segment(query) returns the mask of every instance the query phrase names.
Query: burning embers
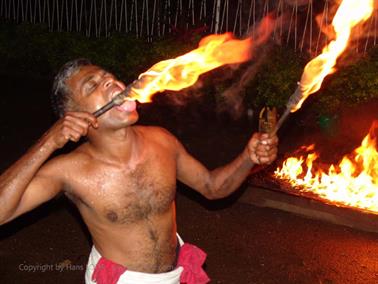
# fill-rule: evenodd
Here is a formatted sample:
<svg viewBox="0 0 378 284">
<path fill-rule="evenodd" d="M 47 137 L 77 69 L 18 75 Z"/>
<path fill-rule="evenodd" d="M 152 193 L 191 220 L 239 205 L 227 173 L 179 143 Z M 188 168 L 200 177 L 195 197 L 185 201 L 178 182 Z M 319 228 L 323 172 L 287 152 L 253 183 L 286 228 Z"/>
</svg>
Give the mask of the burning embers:
<svg viewBox="0 0 378 284">
<path fill-rule="evenodd" d="M 308 154 L 297 157 L 289 157 L 283 162 L 283 166 L 276 170 L 274 176 L 278 179 L 286 181 L 294 187 L 306 192 L 310 192 L 323 199 L 339 204 L 358 208 L 378 214 L 378 158 L 376 134 L 378 129 L 378 121 L 374 121 L 368 135 L 363 140 L 361 146 L 356 149 L 349 155 L 345 155 L 339 164 L 325 167 L 318 160 L 318 155 L 314 150 L 314 145 L 302 148 Z"/>
</svg>

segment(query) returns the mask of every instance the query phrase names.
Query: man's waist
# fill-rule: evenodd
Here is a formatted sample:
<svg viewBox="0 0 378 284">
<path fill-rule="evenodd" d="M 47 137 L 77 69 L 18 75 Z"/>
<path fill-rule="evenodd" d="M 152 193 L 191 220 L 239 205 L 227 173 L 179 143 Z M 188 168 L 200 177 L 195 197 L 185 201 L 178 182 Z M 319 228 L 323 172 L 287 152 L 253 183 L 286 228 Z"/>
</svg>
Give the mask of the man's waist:
<svg viewBox="0 0 378 284">
<path fill-rule="evenodd" d="M 147 273 L 159 273 L 173 270 L 176 266 L 180 247 L 180 243 L 183 244 L 182 240 L 177 237 L 171 241 L 173 242 L 168 242 L 168 241 L 157 243 L 150 240 L 134 242 L 128 241 L 119 244 L 109 241 L 105 244 L 94 241 L 94 245 L 96 258 L 104 257 L 129 268 L 129 270 Z"/>
<path fill-rule="evenodd" d="M 139 272 L 130 270 L 130 267 L 126 267 L 105 258 L 93 247 L 91 255 L 90 254 L 89 264 L 96 265 L 93 268 L 89 266 L 85 275 L 100 284 L 111 283 L 118 283 L 118 278 L 123 283 L 134 283 L 137 279 L 139 283 L 142 278 L 149 281 L 148 283 L 177 283 L 181 282 L 191 284 L 203 284 L 208 283 L 209 279 L 205 272 L 203 271 L 202 266 L 206 258 L 206 254 L 202 250 L 195 246 L 187 243 L 184 244 L 180 237 L 177 234 L 177 241 L 176 254 L 179 257 L 176 259 L 177 265 L 167 272 L 159 273 L 151 273 Z M 112 278 L 112 282 L 107 281 Z M 127 279 L 129 282 L 123 281 Z"/>
</svg>

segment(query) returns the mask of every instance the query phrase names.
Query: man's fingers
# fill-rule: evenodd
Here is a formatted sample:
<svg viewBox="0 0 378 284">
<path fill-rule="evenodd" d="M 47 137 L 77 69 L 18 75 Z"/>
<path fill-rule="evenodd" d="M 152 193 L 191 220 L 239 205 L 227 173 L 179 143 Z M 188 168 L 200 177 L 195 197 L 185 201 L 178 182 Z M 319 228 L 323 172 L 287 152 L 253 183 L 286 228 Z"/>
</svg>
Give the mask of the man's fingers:
<svg viewBox="0 0 378 284">
<path fill-rule="evenodd" d="M 277 154 L 278 136 L 265 133 L 255 133 L 249 143 L 249 149 L 250 157 L 252 161 L 258 164 L 269 164 L 276 158 Z"/>
<path fill-rule="evenodd" d="M 260 157 L 259 160 L 261 164 L 270 164 L 272 163 L 274 159 L 273 159 L 269 157 Z"/>
<path fill-rule="evenodd" d="M 74 142 L 78 142 L 80 140 L 81 136 L 80 134 L 75 133 L 71 133 L 69 137 L 69 141 L 70 140 Z"/>
<path fill-rule="evenodd" d="M 70 125 L 79 127 L 84 129 L 88 129 L 90 125 L 90 122 L 86 120 L 83 120 L 83 119 L 70 116 L 67 116 L 65 122 L 63 123 L 69 123 Z"/>
<path fill-rule="evenodd" d="M 269 156 L 269 153 L 274 153 L 272 152 L 277 151 L 277 147 L 275 146 L 269 146 L 271 145 L 265 146 L 260 145 L 256 148 L 256 152 L 260 154 L 262 154 L 267 153 Z"/>
<path fill-rule="evenodd" d="M 62 130 L 62 134 L 67 141 L 70 140 L 75 142 L 79 141 L 82 136 L 83 130 L 79 128 L 80 129 L 73 127 L 71 124 L 70 126 L 66 125 L 64 125 Z"/>
<path fill-rule="evenodd" d="M 271 149 L 267 151 L 268 150 L 257 150 L 256 153 L 257 156 L 264 157 L 274 156 L 277 155 L 278 149 L 276 148 L 271 148 Z"/>
<path fill-rule="evenodd" d="M 63 126 L 64 127 L 68 127 L 68 129 L 71 129 L 78 133 L 82 136 L 86 136 L 88 131 L 88 127 L 89 127 L 88 123 L 84 122 L 80 123 L 73 122 L 66 120 L 68 121 L 64 121 Z"/>
<path fill-rule="evenodd" d="M 263 139 L 261 137 L 260 142 L 260 144 L 263 145 L 272 145 L 274 146 L 278 144 L 278 137 L 276 136 L 274 136 L 269 138 Z M 265 135 L 264 133 L 262 136 Z"/>
<path fill-rule="evenodd" d="M 63 122 L 64 125 L 68 125 L 85 136 L 87 133 L 90 126 L 91 125 L 95 128 L 99 127 L 98 126 L 97 119 L 91 114 L 83 112 L 68 112 L 65 116 Z"/>
<path fill-rule="evenodd" d="M 79 118 L 79 119 L 87 121 L 88 123 L 92 125 L 92 126 L 97 128 L 98 124 L 97 119 L 93 114 L 86 112 L 68 112 L 66 115 L 67 118 Z"/>
<path fill-rule="evenodd" d="M 257 164 L 261 164 L 260 158 L 257 156 L 255 152 L 252 152 L 250 156 L 250 158 L 253 162 Z"/>
<path fill-rule="evenodd" d="M 249 144 L 250 149 L 256 149 L 258 146 L 260 141 L 259 138 L 259 133 L 255 133 L 252 137 L 252 138 Z"/>
</svg>

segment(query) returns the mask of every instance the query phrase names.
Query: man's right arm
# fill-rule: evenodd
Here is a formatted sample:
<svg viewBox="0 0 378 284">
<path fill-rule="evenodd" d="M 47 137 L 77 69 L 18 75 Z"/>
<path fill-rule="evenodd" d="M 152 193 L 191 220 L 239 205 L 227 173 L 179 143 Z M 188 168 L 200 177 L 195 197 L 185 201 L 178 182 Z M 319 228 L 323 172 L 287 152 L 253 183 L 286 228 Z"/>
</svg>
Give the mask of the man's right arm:
<svg viewBox="0 0 378 284">
<path fill-rule="evenodd" d="M 69 140 L 77 142 L 81 137 L 86 135 L 90 126 L 97 127 L 97 122 L 95 117 L 89 113 L 77 112 L 67 113 L 67 114 L 57 122 L 54 125 L 26 154 L 4 172 L 0 177 L 0 224 L 3 224 L 32 209 L 44 202 L 52 198 L 61 190 L 63 183 L 59 177 L 61 170 L 57 162 L 53 160 L 43 165 L 52 153 L 59 148 L 63 147 Z"/>
</svg>

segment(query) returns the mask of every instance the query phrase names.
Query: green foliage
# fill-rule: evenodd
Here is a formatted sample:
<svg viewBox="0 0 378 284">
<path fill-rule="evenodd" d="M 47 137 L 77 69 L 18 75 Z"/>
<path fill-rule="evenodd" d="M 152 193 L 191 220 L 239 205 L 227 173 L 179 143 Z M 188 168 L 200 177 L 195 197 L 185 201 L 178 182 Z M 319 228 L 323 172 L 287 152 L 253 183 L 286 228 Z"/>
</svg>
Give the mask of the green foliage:
<svg viewBox="0 0 378 284">
<path fill-rule="evenodd" d="M 121 79 L 127 83 L 135 79 L 137 75 L 146 70 L 152 65 L 158 61 L 178 56 L 196 47 L 201 37 L 199 33 L 184 32 L 177 35 L 150 43 L 136 38 L 131 35 L 113 34 L 107 38 L 88 38 L 81 34 L 64 32 L 60 33 L 48 31 L 47 27 L 42 25 L 22 24 L 18 25 L 0 22 L 0 73 L 27 74 L 31 76 L 43 76 L 50 77 L 56 73 L 62 64 L 75 58 L 85 57 L 113 72 Z M 339 69 L 334 74 L 327 76 L 320 91 L 309 98 L 305 103 L 306 107 L 311 109 L 318 114 L 335 113 L 341 105 L 350 104 L 357 104 L 378 99 L 378 48 L 374 48 L 365 57 Z M 294 91 L 303 71 L 305 65 L 309 59 L 302 56 L 288 48 L 276 46 L 270 53 L 255 77 L 248 85 L 245 95 L 244 103 L 258 109 L 265 105 L 283 108 L 290 96 Z M 237 79 L 238 73 L 231 78 L 222 81 L 222 69 L 209 75 L 217 77 L 210 80 L 217 83 L 209 83 L 202 91 L 208 94 L 207 100 L 217 100 L 217 96 Z"/>
<path fill-rule="evenodd" d="M 298 55 L 288 48 L 276 47 L 273 51 L 268 61 L 263 66 L 256 78 L 252 86 L 256 93 L 255 105 L 260 107 L 264 105 L 283 107 L 292 93 L 293 93 L 300 78 L 303 68 L 303 60 Z"/>
<path fill-rule="evenodd" d="M 300 57 L 290 49 L 279 47 L 278 46 L 273 49 L 259 71 L 255 78 L 249 85 L 247 92 L 247 99 L 252 100 L 250 104 L 259 109 L 263 106 L 276 106 L 281 107 L 285 105 L 289 97 L 295 90 L 297 82 L 300 78 L 303 67 L 303 58 Z"/>
<path fill-rule="evenodd" d="M 157 41 L 153 43 L 148 43 L 131 35 L 125 35 L 116 33 L 107 38 L 88 38 L 81 34 L 72 32 L 49 32 L 47 28 L 42 25 L 22 24 L 17 25 L 4 23 L 0 23 L 0 56 L 2 63 L 0 66 L 0 73 L 17 73 L 28 74 L 32 76 L 50 76 L 56 73 L 63 64 L 72 59 L 85 57 L 97 64 L 115 73 L 118 77 L 127 82 L 135 79 L 136 75 L 144 71 L 157 61 L 180 55 L 180 50 L 188 50 L 192 43 L 188 43 L 184 41 L 176 42 L 172 39 L 168 39 Z"/>
<path fill-rule="evenodd" d="M 326 86 L 321 90 L 317 96 L 319 100 L 315 103 L 317 108 L 323 107 L 324 111 L 331 112 L 335 112 L 340 106 L 345 105 L 358 104 L 378 99 L 378 62 L 374 58 L 374 54 L 378 49 L 373 49 L 371 54 L 360 60 L 354 64 L 341 69 L 331 75 L 326 82 Z"/>
<path fill-rule="evenodd" d="M 324 81 L 320 90 L 316 93 L 310 96 L 305 103 L 306 109 L 319 115 L 336 113 L 341 106 L 346 105 L 359 104 L 378 99 L 378 48 L 372 48 L 370 53 L 361 58 L 341 67 L 334 73 L 327 76 Z M 249 95 L 246 97 L 251 101 L 247 102 L 258 109 L 265 105 L 284 108 L 287 101 L 290 96 L 296 89 L 296 82 L 300 80 L 304 67 L 310 58 L 301 57 L 296 53 L 289 49 L 276 47 L 267 61 L 261 69 L 256 77 L 250 84 L 248 90 Z"/>
</svg>

